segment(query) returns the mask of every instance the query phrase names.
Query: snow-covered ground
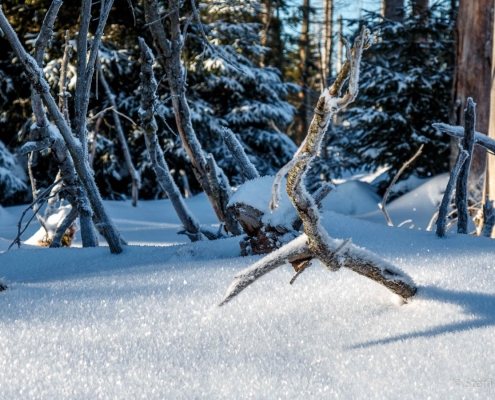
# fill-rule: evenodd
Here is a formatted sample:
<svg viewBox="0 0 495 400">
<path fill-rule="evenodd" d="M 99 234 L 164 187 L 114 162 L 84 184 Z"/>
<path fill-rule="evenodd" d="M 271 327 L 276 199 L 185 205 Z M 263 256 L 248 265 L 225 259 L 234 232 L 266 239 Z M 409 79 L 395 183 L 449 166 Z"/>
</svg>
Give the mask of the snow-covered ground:
<svg viewBox="0 0 495 400">
<path fill-rule="evenodd" d="M 110 255 L 107 248 L 83 249 L 21 249 L 0 254 L 0 274 L 10 288 L 0 294 L 0 397 L 8 399 L 185 398 L 233 399 L 240 398 L 359 398 L 400 399 L 495 398 L 495 247 L 491 239 L 452 234 L 441 240 L 425 230 L 447 178 L 440 175 L 387 207 L 394 223 L 413 218 L 414 229 L 388 228 L 380 212 L 370 209 L 377 196 L 358 183 L 343 197 L 344 185 L 337 200 L 327 199 L 326 208 L 342 203 L 362 219 L 326 211 L 323 221 L 331 236 L 344 239 L 352 237 L 353 243 L 363 246 L 407 272 L 417 282 L 419 293 L 409 304 L 401 305 L 386 289 L 345 269 L 332 274 L 316 263 L 289 286 L 293 271 L 288 264 L 261 278 L 224 307 L 216 307 L 237 272 L 253 263 L 258 257 L 238 258 L 238 239 L 188 244 L 186 238 L 175 234 L 179 223 L 168 200 L 141 202 L 136 210 L 127 202 L 106 202 L 114 221 L 131 244 L 121 255 Z M 0 251 L 15 235 L 17 218 L 23 207 L 0 209 L 0 238 Z M 215 217 L 203 195 L 186 201 L 202 223 L 215 223 Z M 352 208 L 351 203 L 362 199 L 369 208 Z M 37 229 L 34 225 L 26 238 Z"/>
</svg>

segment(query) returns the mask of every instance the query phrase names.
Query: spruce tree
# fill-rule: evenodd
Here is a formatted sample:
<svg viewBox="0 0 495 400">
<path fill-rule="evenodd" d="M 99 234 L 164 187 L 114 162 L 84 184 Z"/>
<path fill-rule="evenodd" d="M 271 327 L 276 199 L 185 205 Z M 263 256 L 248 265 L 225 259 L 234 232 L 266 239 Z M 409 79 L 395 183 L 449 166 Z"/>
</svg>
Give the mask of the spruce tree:
<svg viewBox="0 0 495 400">
<path fill-rule="evenodd" d="M 413 173 L 422 178 L 448 170 L 449 139 L 432 128 L 431 124 L 436 121 L 449 120 L 454 59 L 453 25 L 447 5 L 441 3 L 433 6 L 421 15 L 414 15 L 409 7 L 402 23 L 388 20 L 375 13 L 366 13 L 366 23 L 375 34 L 374 44 L 363 56 L 360 92 L 356 102 L 343 114 L 344 123 L 329 132 L 330 142 L 329 150 L 337 154 L 340 162 L 333 170 L 333 176 L 338 176 L 343 169 L 360 168 L 372 170 L 385 165 L 391 166 L 387 173 L 391 179 L 401 166 L 414 154 L 421 144 L 425 145 L 422 155 L 402 175 L 401 180 Z"/>
</svg>

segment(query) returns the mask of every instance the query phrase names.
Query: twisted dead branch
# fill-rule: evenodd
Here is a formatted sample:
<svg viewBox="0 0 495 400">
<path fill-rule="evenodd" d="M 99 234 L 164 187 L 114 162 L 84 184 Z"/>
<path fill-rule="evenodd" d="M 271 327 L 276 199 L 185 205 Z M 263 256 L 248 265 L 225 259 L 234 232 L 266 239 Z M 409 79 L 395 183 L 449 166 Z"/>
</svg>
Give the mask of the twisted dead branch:
<svg viewBox="0 0 495 400">
<path fill-rule="evenodd" d="M 319 211 L 314 199 L 305 188 L 304 179 L 312 161 L 316 157 L 329 123 L 333 115 L 354 100 L 358 92 L 359 74 L 359 66 L 363 50 L 369 46 L 369 31 L 363 27 L 351 50 L 346 42 L 348 59 L 333 85 L 322 93 L 318 101 L 308 135 L 290 163 L 290 168 L 287 179 L 286 191 L 303 224 L 304 234 L 270 254 L 239 274 L 228 290 L 220 305 L 224 304 L 261 276 L 288 262 L 292 263 L 298 273 L 310 260 L 315 258 L 331 271 L 336 271 L 343 266 L 382 285 L 405 300 L 413 296 L 417 290 L 411 279 L 401 271 L 368 251 L 340 240 L 331 238 L 321 224 Z M 271 206 L 272 211 L 278 207 L 280 197 L 278 186 L 274 185 Z M 348 80 L 348 90 L 343 96 L 340 92 L 343 86 Z M 283 168 L 283 173 L 288 168 Z"/>
</svg>

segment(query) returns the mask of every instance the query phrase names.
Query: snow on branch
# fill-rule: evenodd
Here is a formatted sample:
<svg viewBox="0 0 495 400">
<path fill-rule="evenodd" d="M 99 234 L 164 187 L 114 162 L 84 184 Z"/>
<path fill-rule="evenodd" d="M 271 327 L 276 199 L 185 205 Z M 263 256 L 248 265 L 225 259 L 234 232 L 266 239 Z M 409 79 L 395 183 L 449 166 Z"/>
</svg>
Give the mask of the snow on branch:
<svg viewBox="0 0 495 400">
<path fill-rule="evenodd" d="M 435 123 L 431 125 L 438 130 L 451 136 L 456 137 L 460 139 L 464 139 L 465 128 L 461 126 L 453 126 L 443 123 Z M 475 136 L 474 139 L 476 144 L 484 147 L 492 153 L 495 153 L 495 140 L 480 132 L 475 132 Z"/>
<path fill-rule="evenodd" d="M 254 179 L 259 178 L 259 174 L 255 166 L 251 162 L 247 156 L 245 152 L 244 148 L 240 142 L 234 134 L 230 128 L 222 127 L 222 136 L 227 147 L 234 158 L 237 162 L 237 164 L 242 174 L 246 180 L 250 180 Z"/>
<path fill-rule="evenodd" d="M 411 278 L 398 269 L 368 251 L 350 244 L 342 251 L 343 241 L 331 238 L 321 224 L 318 207 L 314 199 L 306 190 L 304 179 L 312 161 L 316 156 L 332 116 L 355 99 L 358 91 L 359 75 L 359 65 L 363 49 L 369 46 L 369 30 L 363 27 L 355 42 L 354 47 L 347 52 L 349 58 L 343 67 L 333 85 L 322 92 L 315 109 L 315 113 L 306 138 L 290 163 L 290 167 L 284 167 L 279 175 L 283 176 L 289 168 L 286 188 L 288 196 L 303 222 L 304 234 L 270 254 L 239 274 L 220 304 L 224 304 L 261 276 L 287 262 L 294 264 L 297 273 L 310 259 L 317 258 L 329 271 L 336 271 L 343 266 L 382 285 L 405 300 L 415 295 L 417 290 Z M 277 208 L 277 188 L 274 188 L 271 209 Z M 340 94 L 342 86 L 349 79 L 349 86 L 345 95 Z M 279 177 L 274 184 L 281 181 Z"/>
</svg>

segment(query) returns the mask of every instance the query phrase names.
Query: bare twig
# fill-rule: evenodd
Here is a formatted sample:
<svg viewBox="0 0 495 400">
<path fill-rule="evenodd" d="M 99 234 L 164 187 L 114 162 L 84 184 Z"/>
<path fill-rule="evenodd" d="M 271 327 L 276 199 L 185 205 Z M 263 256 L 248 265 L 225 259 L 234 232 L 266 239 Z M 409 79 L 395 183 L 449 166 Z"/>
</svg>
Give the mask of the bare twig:
<svg viewBox="0 0 495 400">
<path fill-rule="evenodd" d="M 137 203 L 139 190 L 141 186 L 141 177 L 138 171 L 134 166 L 129 148 L 119 116 L 120 114 L 117 110 L 115 99 L 115 96 L 107 82 L 100 64 L 99 66 L 99 77 L 108 99 L 112 107 L 114 121 L 119 141 L 127 166 L 132 182 L 132 206 L 136 207 Z"/>
<path fill-rule="evenodd" d="M 407 161 L 403 165 L 394 177 L 387 189 L 383 197 L 380 207 L 382 211 L 389 226 L 394 226 L 386 210 L 386 203 L 389 195 L 393 187 L 397 181 L 400 176 L 409 165 L 421 154 L 424 144 L 421 144 L 417 152 Z"/>
<path fill-rule="evenodd" d="M 9 251 L 14 244 L 18 244 L 19 249 L 21 242 L 21 237 L 27 228 L 38 212 L 40 207 L 36 207 L 40 204 L 39 203 L 43 204 L 44 202 L 50 195 L 52 188 L 59 184 L 62 180 L 57 180 L 46 189 L 36 198 L 33 201 L 23 212 L 19 221 L 17 225 L 18 227 L 18 233 L 16 237 L 9 247 L 8 249 Z M 33 216 L 29 220 L 24 228 L 25 229 L 21 229 L 23 219 L 26 214 L 30 209 L 33 209 Z"/>
</svg>

